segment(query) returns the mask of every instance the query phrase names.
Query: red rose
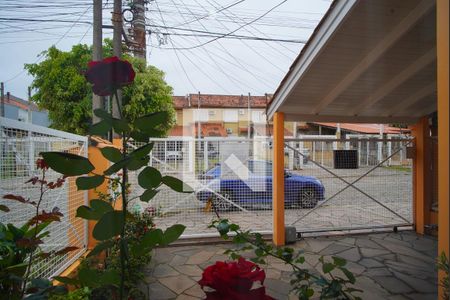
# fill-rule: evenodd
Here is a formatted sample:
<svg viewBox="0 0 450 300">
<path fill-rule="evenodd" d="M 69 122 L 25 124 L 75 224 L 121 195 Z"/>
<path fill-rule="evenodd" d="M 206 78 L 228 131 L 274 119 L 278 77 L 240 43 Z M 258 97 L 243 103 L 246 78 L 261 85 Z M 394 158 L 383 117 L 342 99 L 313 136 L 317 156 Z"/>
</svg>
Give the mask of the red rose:
<svg viewBox="0 0 450 300">
<path fill-rule="evenodd" d="M 265 278 L 265 272 L 260 267 L 253 263 L 245 260 L 244 258 L 240 258 L 237 262 L 223 262 L 219 261 L 215 264 L 206 268 L 199 283 L 202 287 L 207 286 L 214 289 L 216 292 L 206 292 L 208 299 L 247 299 L 273 299 L 265 295 L 265 288 L 252 289 L 253 283 L 259 281 L 263 285 Z"/>
<path fill-rule="evenodd" d="M 131 65 L 128 61 L 122 60 L 115 56 L 106 58 L 101 61 L 93 61 L 89 62 L 87 71 L 85 75 L 88 82 L 93 83 L 93 91 L 96 95 L 103 96 L 107 96 L 113 94 L 116 90 L 133 82 L 135 77 L 135 73 Z"/>
</svg>

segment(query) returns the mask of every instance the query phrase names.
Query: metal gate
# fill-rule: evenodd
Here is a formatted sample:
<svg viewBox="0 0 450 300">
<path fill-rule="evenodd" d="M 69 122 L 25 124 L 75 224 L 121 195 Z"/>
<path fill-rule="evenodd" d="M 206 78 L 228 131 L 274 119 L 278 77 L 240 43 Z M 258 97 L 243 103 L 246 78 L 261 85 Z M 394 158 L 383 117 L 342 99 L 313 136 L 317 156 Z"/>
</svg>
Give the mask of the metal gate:
<svg viewBox="0 0 450 300">
<path fill-rule="evenodd" d="M 406 158 L 406 147 L 412 146 L 413 140 L 402 138 L 379 139 L 362 137 L 344 140 L 304 139 L 292 139 L 287 141 L 285 146 L 302 158 L 302 162 L 292 173 L 305 178 L 309 177 L 317 180 L 317 184 L 309 186 L 303 185 L 300 193 L 310 192 L 316 195 L 317 201 L 307 209 L 285 210 L 286 225 L 295 226 L 298 232 L 338 231 L 342 230 L 369 229 L 412 225 L 413 219 L 413 201 L 412 184 L 413 180 L 412 161 Z M 323 189 L 323 195 L 317 196 L 319 190 L 318 185 Z"/>
<path fill-rule="evenodd" d="M 88 142 L 86 137 L 76 135 L 43 127 L 4 118 L 0 118 L 0 204 L 5 204 L 10 208 L 10 212 L 0 212 L 0 219 L 3 224 L 11 223 L 19 226 L 31 218 L 35 212 L 33 208 L 21 203 L 1 199 L 3 195 L 10 194 L 19 195 L 35 201 L 40 196 L 39 187 L 24 183 L 33 176 L 39 176 L 39 172 L 36 168 L 36 160 L 42 151 L 62 151 L 87 156 L 87 148 Z M 50 278 L 59 274 L 84 253 L 87 246 L 87 221 L 75 217 L 77 207 L 87 204 L 87 193 L 83 191 L 78 191 L 73 178 L 69 178 L 62 187 L 46 192 L 41 206 L 43 210 L 49 211 L 54 207 L 58 207 L 64 216 L 60 222 L 55 222 L 49 228 L 50 236 L 44 239 L 43 251 L 48 252 L 54 250 L 59 250 L 67 246 L 77 246 L 78 250 L 62 256 L 47 258 L 39 261 L 34 268 L 32 275 L 38 277 Z M 49 169 L 46 173 L 46 179 L 51 182 L 61 175 Z"/>
<path fill-rule="evenodd" d="M 406 158 L 406 147 L 413 142 L 409 139 L 395 137 L 388 139 L 377 139 L 360 136 L 341 141 L 334 136 L 305 136 L 300 139 L 287 139 L 285 149 L 285 189 L 286 225 L 295 226 L 299 232 L 327 231 L 408 225 L 412 224 L 412 161 Z M 166 174 L 178 177 L 194 188 L 195 194 L 181 194 L 165 188 L 148 204 L 137 201 L 130 206 L 137 210 L 149 209 L 155 216 L 156 225 L 163 228 L 178 223 L 187 225 L 185 236 L 216 234 L 208 226 L 211 220 L 219 216 L 240 224 L 243 229 L 270 233 L 272 229 L 272 139 L 267 137 L 256 137 L 252 139 L 236 138 L 181 138 L 155 139 L 150 164 Z M 137 185 L 137 172 L 129 175 L 134 187 L 132 197 L 138 197 L 143 191 Z M 139 143 L 130 143 L 131 148 L 140 147 Z M 339 153 L 344 156 L 338 163 Z M 355 157 L 345 157 L 349 153 Z"/>
</svg>

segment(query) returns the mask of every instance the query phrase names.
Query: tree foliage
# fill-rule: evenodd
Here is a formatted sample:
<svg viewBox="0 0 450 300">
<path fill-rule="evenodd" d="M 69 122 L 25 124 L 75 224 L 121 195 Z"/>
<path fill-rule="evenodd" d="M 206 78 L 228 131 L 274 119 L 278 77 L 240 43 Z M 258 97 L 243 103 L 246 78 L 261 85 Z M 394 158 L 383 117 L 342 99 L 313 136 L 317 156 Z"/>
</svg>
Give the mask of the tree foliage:
<svg viewBox="0 0 450 300">
<path fill-rule="evenodd" d="M 92 48 L 86 45 L 79 44 L 73 46 L 70 51 L 62 51 L 53 46 L 41 54 L 45 58 L 39 63 L 24 66 L 33 77 L 32 87 L 35 91 L 32 100 L 42 109 L 47 109 L 53 128 L 78 134 L 86 135 L 92 122 L 92 90 L 90 84 L 85 81 L 84 74 L 92 57 Z M 124 54 L 124 59 L 129 60 L 137 74 L 133 84 L 123 89 L 124 116 L 133 121 L 139 116 L 158 111 L 165 111 L 169 113 L 169 122 L 162 125 L 162 133 L 166 132 L 174 125 L 175 112 L 172 102 L 172 89 L 164 80 L 164 72 L 153 66 L 146 66 L 145 62 L 136 58 Z M 111 40 L 105 40 L 103 51 L 105 57 L 112 55 Z"/>
</svg>

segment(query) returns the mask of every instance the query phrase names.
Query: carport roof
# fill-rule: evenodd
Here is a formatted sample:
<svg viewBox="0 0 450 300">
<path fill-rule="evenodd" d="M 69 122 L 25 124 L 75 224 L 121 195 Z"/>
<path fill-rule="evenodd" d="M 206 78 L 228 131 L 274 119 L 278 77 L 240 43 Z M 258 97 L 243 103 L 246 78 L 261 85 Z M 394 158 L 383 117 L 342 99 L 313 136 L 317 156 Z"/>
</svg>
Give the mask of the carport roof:
<svg viewBox="0 0 450 300">
<path fill-rule="evenodd" d="M 286 121 L 346 122 L 351 123 L 391 123 L 395 122 L 412 123 L 436 110 L 436 16 L 434 0 L 380 0 L 374 1 L 336 0 L 332 5 L 304 48 L 277 90 L 268 108 L 268 115 L 271 119 L 275 112 L 284 112 Z"/>
</svg>

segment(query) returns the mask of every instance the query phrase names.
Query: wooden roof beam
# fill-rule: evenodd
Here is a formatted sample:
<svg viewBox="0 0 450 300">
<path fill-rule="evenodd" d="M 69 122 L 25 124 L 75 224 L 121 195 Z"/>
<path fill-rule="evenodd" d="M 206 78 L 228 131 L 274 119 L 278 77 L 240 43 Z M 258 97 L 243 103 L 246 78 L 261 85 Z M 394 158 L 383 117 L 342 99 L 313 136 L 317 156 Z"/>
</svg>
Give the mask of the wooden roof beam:
<svg viewBox="0 0 450 300">
<path fill-rule="evenodd" d="M 388 95 L 398 87 L 419 72 L 432 63 L 436 61 L 436 49 L 434 46 L 433 48 L 400 72 L 390 80 L 380 87 L 375 92 L 365 99 L 358 105 L 354 109 L 350 111 L 350 115 L 358 115 L 365 110 L 369 108 Z"/>
<path fill-rule="evenodd" d="M 401 21 L 368 53 L 325 97 L 317 105 L 312 112 L 314 114 L 319 114 L 323 109 L 334 101 L 340 95 L 358 78 L 366 71 L 389 49 L 405 34 L 431 9 L 435 6 L 435 1 L 423 0 Z"/>
<path fill-rule="evenodd" d="M 395 115 L 399 115 L 398 114 L 419 101 L 437 91 L 437 85 L 435 81 L 431 83 L 422 88 L 418 91 L 414 93 L 409 97 L 406 98 L 402 100 L 396 105 L 395 105 L 385 113 L 384 112 L 383 116 L 388 117 Z"/>
</svg>

